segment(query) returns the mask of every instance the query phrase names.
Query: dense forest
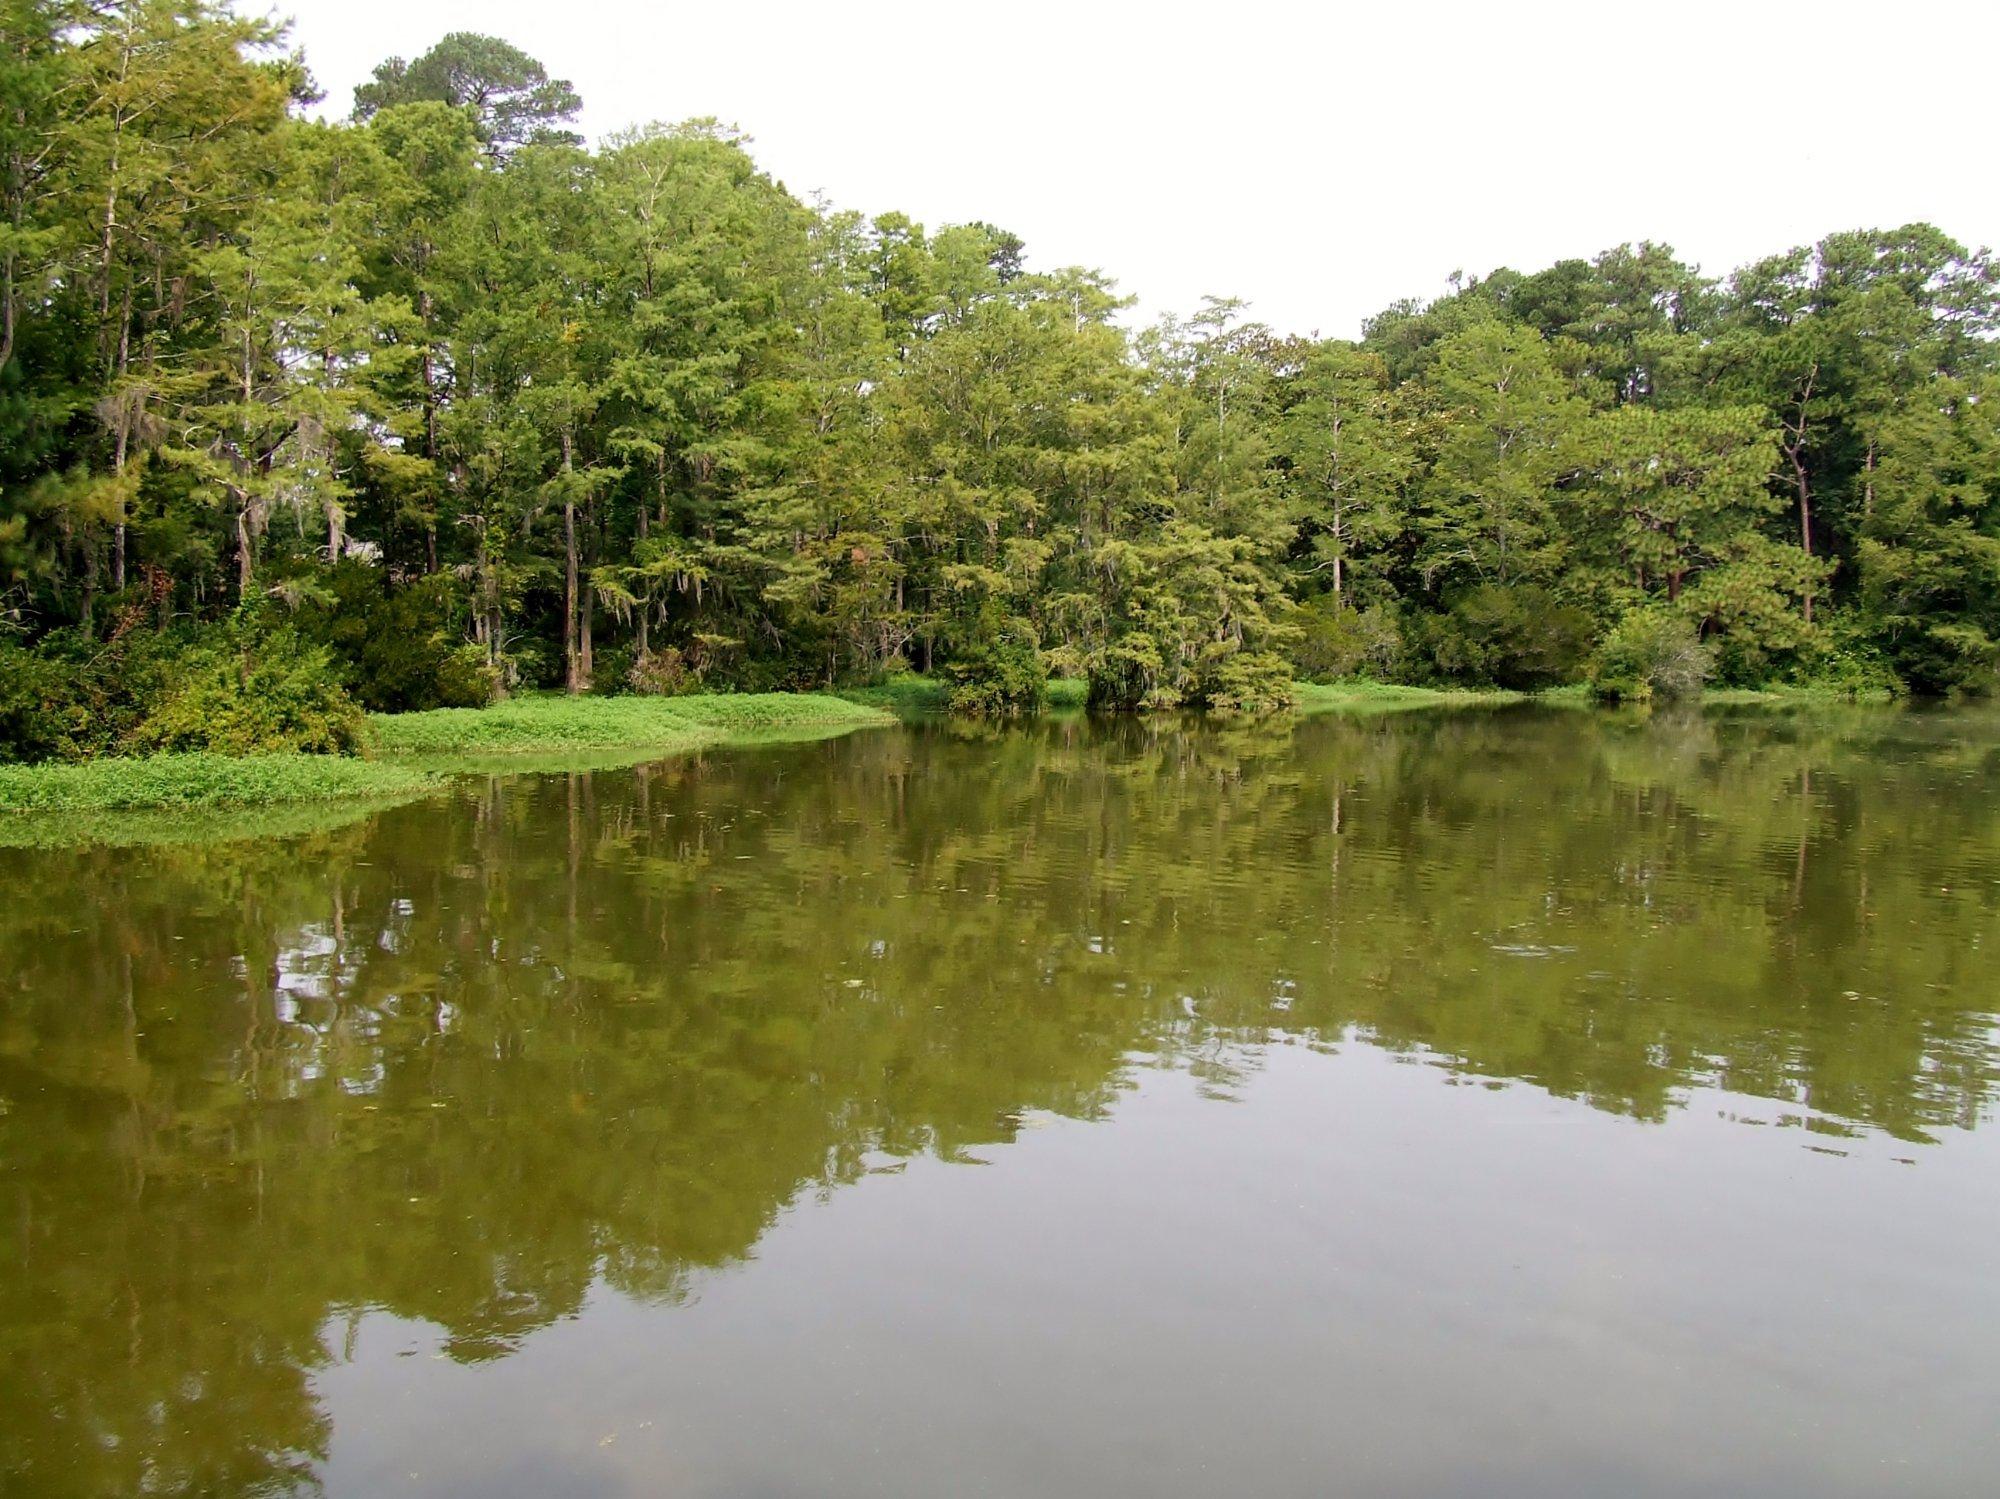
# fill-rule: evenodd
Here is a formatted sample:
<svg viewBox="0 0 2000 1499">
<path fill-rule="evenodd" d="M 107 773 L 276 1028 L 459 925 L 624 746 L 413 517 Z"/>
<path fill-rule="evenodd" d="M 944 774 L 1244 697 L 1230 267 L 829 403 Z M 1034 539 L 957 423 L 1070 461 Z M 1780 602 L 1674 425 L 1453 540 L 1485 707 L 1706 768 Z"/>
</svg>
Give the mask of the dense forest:
<svg viewBox="0 0 2000 1499">
<path fill-rule="evenodd" d="M 706 119 L 581 141 L 575 90 L 506 42 L 465 33 L 379 67 L 337 124 L 308 116 L 319 91 L 282 28 L 210 0 L 0 0 L 0 759 L 70 758 L 162 748 L 353 747 L 357 712 L 478 703 L 532 687 L 604 692 L 845 685 L 929 671 L 971 712 L 1032 707 L 1051 673 L 1085 678 L 1100 707 L 1277 707 L 1298 677 L 1539 686 L 1587 679 L 1611 697 L 1787 680 L 1841 690 L 1976 691 L 2000 652 L 2000 295 L 1992 262 L 1927 225 L 1837 234 L 1713 279 L 1649 242 L 1523 274 L 1506 268 L 1380 312 L 1354 341 L 1283 335 L 1227 299 L 1135 332 L 1113 282 L 1092 269 L 1031 270 L 1021 238 L 985 222 L 936 227 L 803 201 L 758 169 L 744 135 Z"/>
</svg>

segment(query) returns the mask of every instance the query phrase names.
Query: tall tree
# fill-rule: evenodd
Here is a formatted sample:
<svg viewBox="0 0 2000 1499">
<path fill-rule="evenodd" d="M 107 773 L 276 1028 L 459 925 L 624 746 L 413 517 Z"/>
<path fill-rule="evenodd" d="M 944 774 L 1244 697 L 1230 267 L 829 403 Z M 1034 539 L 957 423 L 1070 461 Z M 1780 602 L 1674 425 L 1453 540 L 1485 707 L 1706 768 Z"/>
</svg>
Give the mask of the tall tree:
<svg viewBox="0 0 2000 1499">
<path fill-rule="evenodd" d="M 427 101 L 442 103 L 469 111 L 488 154 L 501 159 L 524 145 L 580 145 L 582 139 L 569 127 L 583 105 L 569 81 L 551 78 L 542 64 L 505 40 L 473 32 L 453 32 L 412 62 L 394 57 L 377 66 L 370 81 L 356 87 L 354 117 L 364 122 L 385 108 Z"/>
</svg>

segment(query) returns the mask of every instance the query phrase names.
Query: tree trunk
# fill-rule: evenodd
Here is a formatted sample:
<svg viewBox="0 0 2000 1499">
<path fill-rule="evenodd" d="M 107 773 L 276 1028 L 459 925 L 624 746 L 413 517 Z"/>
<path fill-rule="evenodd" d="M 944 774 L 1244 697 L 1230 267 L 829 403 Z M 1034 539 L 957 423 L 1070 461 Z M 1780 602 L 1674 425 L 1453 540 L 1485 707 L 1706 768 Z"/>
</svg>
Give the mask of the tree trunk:
<svg viewBox="0 0 2000 1499">
<path fill-rule="evenodd" d="M 430 329 L 433 303 L 430 292 L 427 288 L 420 292 L 420 315 L 423 325 L 423 338 L 421 360 L 425 433 L 425 453 L 435 482 L 437 458 L 437 405 L 434 386 L 434 355 Z M 433 490 L 431 506 L 426 518 L 426 572 L 434 575 L 438 570 L 436 496 Z"/>
<path fill-rule="evenodd" d="M 238 558 L 238 604 L 247 602 L 253 586 L 254 558 L 250 516 L 250 502 L 247 494 L 239 491 L 236 496 L 235 528 Z"/>
<path fill-rule="evenodd" d="M 565 563 L 564 651 L 566 666 L 565 689 L 572 694 L 580 692 L 577 647 L 577 629 L 578 561 L 576 543 L 575 510 L 573 499 L 564 498 Z"/>
<path fill-rule="evenodd" d="M 1795 449 L 1792 454 L 1798 502 L 1798 510 L 1802 548 L 1809 560 L 1813 555 L 1811 524 L 1811 495 L 1807 471 Z M 1803 621 L 1809 626 L 1813 621 L 1813 597 L 1811 581 L 1807 580 L 1803 601 Z"/>
<path fill-rule="evenodd" d="M 1333 537 L 1335 544 L 1333 563 L 1333 589 L 1336 616 L 1340 611 L 1343 601 L 1343 567 L 1344 539 L 1342 533 L 1342 506 L 1336 501 L 1333 518 Z"/>
<path fill-rule="evenodd" d="M 586 664 L 579 648 L 578 629 L 580 610 L 580 572 L 575 503 L 570 483 L 574 470 L 574 435 L 566 427 L 562 434 L 562 470 L 564 478 L 565 591 L 564 644 L 566 668 L 566 690 L 572 694 L 582 693 L 588 686 Z"/>
<path fill-rule="evenodd" d="M 80 629 L 86 641 L 94 636 L 94 615 L 98 576 L 98 560 L 91 529 L 87 523 L 78 532 L 83 552 L 83 589 L 80 612 Z"/>
<path fill-rule="evenodd" d="M 1811 499 L 1809 475 L 1803 456 L 1806 448 L 1809 404 L 1817 381 L 1818 366 L 1816 361 L 1809 370 L 1797 398 L 1797 423 L 1785 423 L 1785 431 L 1788 439 L 1782 447 L 1794 470 L 1802 550 L 1809 559 L 1813 556 L 1811 528 Z M 1804 588 L 1803 607 L 1804 622 L 1809 626 L 1813 623 L 1813 594 L 1809 578 Z"/>
<path fill-rule="evenodd" d="M 589 691 L 594 675 L 593 631 L 594 619 L 594 590 L 586 586 L 582 591 L 578 662 L 578 676 L 581 690 Z"/>
<path fill-rule="evenodd" d="M 122 592 L 126 584 L 126 552 L 127 518 L 126 499 L 121 482 L 113 486 L 116 495 L 113 534 L 113 589 Z M 118 352 L 116 364 L 116 384 L 121 386 L 129 372 L 130 334 L 132 315 L 132 292 L 128 284 L 122 301 Z M 137 415 L 121 403 L 118 407 L 118 427 L 115 443 L 114 476 L 122 481 L 129 454 L 131 430 Z"/>
<path fill-rule="evenodd" d="M 655 584 L 649 577 L 643 585 L 638 615 L 637 640 L 638 656 L 643 662 L 650 654 L 650 621 L 655 599 Z M 639 510 L 640 524 L 640 536 L 643 541 L 646 531 L 644 506 Z"/>
</svg>

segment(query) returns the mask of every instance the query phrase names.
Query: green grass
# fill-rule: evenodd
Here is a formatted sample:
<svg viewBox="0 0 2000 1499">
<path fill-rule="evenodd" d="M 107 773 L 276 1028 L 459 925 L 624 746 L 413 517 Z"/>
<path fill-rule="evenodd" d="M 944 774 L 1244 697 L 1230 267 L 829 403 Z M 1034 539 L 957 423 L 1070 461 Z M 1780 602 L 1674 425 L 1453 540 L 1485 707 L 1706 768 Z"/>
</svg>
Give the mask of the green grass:
<svg viewBox="0 0 2000 1499">
<path fill-rule="evenodd" d="M 1301 682 L 1294 684 L 1297 711 L 1303 714 L 1328 712 L 1377 713 L 1436 707 L 1505 705 L 1526 700 L 1523 693 L 1498 689 L 1442 689 L 1352 680 L 1321 684 Z"/>
<path fill-rule="evenodd" d="M 0 768 L 0 846 L 197 841 L 302 831 L 434 792 L 450 773 L 552 771 L 606 768 L 691 750 L 822 737 L 894 720 L 881 710 L 820 694 L 768 694 L 672 698 L 521 698 L 488 708 L 377 716 L 371 720 L 383 759 L 296 754 L 231 757 L 190 754 Z"/>
<path fill-rule="evenodd" d="M 1773 705 L 1884 705 L 1896 701 L 1895 694 L 1885 688 L 1850 689 L 1836 686 L 1778 683 L 1759 688 L 1708 688 L 1703 691 L 1701 701 L 1706 705 L 1732 706 Z"/>
<path fill-rule="evenodd" d="M 899 716 L 946 712 L 949 684 L 939 678 L 914 674 L 902 674 L 875 685 L 839 689 L 839 697 L 854 703 L 887 711 Z"/>
<path fill-rule="evenodd" d="M 1528 693 L 1499 689 L 1439 689 L 1361 681 L 1343 681 L 1326 684 L 1295 683 L 1298 712 L 1378 712 L 1427 707 L 1488 706 L 1527 702 L 1554 707 L 1603 707 L 1587 683 L 1575 683 Z M 1895 700 L 1887 691 L 1854 693 L 1838 688 L 1777 684 L 1761 688 L 1710 688 L 1701 693 L 1702 706 L 1784 706 L 1882 704 Z"/>
<path fill-rule="evenodd" d="M 174 754 L 142 758 L 116 758 L 83 763 L 0 767 L 0 813 L 96 813 L 151 809 L 202 811 L 288 803 L 333 802 L 387 802 L 427 794 L 441 784 L 435 776 L 419 768 L 333 756 L 288 754 L 236 758 L 204 754 Z"/>
<path fill-rule="evenodd" d="M 1772 707 L 1886 705 L 1898 700 L 1888 689 L 1863 689 L 1858 691 L 1837 687 L 1778 683 L 1756 688 L 1736 687 L 1710 687 L 1703 690 L 1698 699 L 1689 701 L 1705 707 L 1762 706 Z M 1533 696 L 1534 702 L 1554 706 L 1608 707 L 1585 682 L 1537 691 Z"/>
<path fill-rule="evenodd" d="M 842 731 L 893 721 L 878 709 L 824 694 L 716 694 L 669 698 L 539 696 L 518 698 L 483 709 L 444 709 L 371 718 L 382 754 L 398 757 L 489 757 L 516 755 L 538 758 L 607 751 L 643 751 L 667 755 L 745 741 Z"/>
<path fill-rule="evenodd" d="M 1295 682 L 1296 708 L 1301 713 L 1340 712 L 1380 712 L 1429 707 L 1496 705 L 1524 701 L 1525 694 L 1505 690 L 1438 689 L 1353 680 L 1324 684 Z M 936 677 L 908 674 L 871 687 L 843 689 L 839 696 L 854 702 L 884 709 L 903 717 L 946 713 L 949 684 Z M 1044 696 L 1044 706 L 1054 709 L 1080 709 L 1087 705 L 1088 681 L 1082 678 L 1051 678 Z"/>
<path fill-rule="evenodd" d="M 949 684 L 939 678 L 906 673 L 874 686 L 840 689 L 839 696 L 852 702 L 883 709 L 903 717 L 948 712 Z M 1048 680 L 1043 696 L 1045 708 L 1064 710 L 1083 708 L 1087 703 L 1088 685 L 1087 679 L 1056 677 Z"/>
<path fill-rule="evenodd" d="M 1086 678 L 1050 678 L 1044 695 L 1047 706 L 1057 708 L 1082 708 L 1087 704 L 1089 684 Z"/>
</svg>

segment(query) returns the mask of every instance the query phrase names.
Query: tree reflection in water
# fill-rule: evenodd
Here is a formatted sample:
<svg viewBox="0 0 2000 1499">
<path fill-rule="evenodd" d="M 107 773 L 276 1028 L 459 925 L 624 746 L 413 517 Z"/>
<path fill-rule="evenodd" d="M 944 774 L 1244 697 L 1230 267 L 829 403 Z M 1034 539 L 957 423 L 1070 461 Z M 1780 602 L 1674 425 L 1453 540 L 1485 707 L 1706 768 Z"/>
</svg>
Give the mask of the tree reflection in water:
<svg viewBox="0 0 2000 1499">
<path fill-rule="evenodd" d="M 1990 953 L 2000 888 L 1994 737 L 1962 715 L 1749 713 L 1642 719 L 1518 710 L 1272 724 L 1054 719 L 1017 727 L 942 725 L 594 774 L 467 781 L 453 797 L 265 840 L 0 854 L 0 1367 L 0 1471 L 52 1490 L 262 1492 L 310 1482 L 331 1435 L 310 1381 L 367 1307 L 441 1324 L 455 1360 L 498 1359 L 602 1284 L 670 1304 L 700 1271 L 744 1257 L 787 1203 L 857 1178 L 878 1154 L 954 1157 L 1013 1138 L 1026 1111 L 1101 1118 L 1141 1067 L 1186 1068 L 1229 1097 L 1267 1043 L 1368 1044 L 1462 1076 L 1518 1081 L 1637 1120 L 1662 1121 L 1698 1086 L 1727 1089 L 1822 1131 L 1881 1131 L 1914 1145 L 1989 1118 L 1996 1056 Z"/>
</svg>

